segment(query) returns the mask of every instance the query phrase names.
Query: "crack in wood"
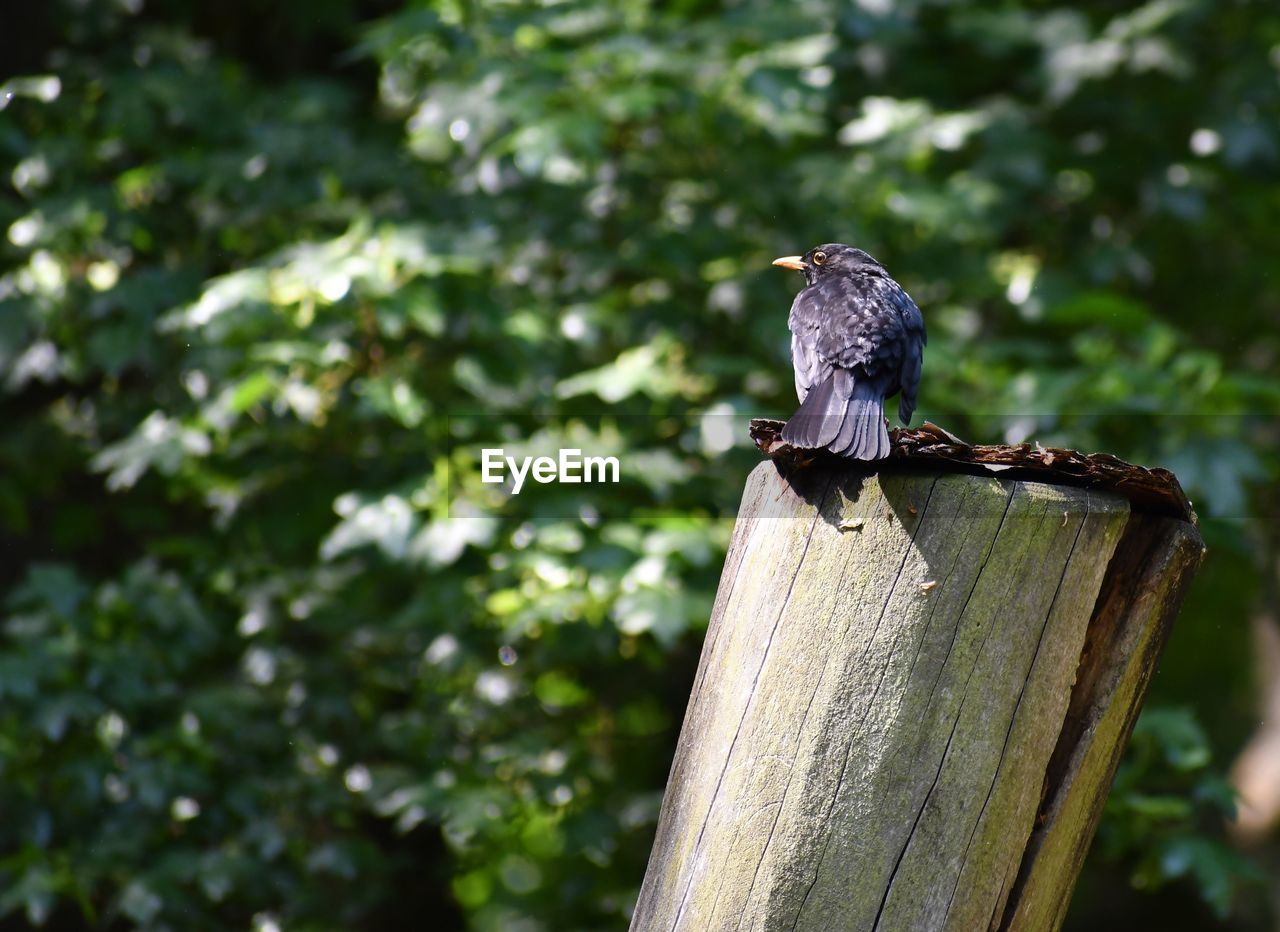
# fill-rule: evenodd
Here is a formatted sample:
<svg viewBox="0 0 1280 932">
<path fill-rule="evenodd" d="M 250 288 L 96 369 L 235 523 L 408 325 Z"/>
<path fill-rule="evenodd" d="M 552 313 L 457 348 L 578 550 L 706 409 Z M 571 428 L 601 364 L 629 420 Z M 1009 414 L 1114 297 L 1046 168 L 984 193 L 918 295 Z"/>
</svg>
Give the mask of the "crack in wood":
<svg viewBox="0 0 1280 932">
<path fill-rule="evenodd" d="M 1176 613 L 1205 551 L 1198 534 L 1190 524 L 1151 514 L 1132 513 L 1107 568 L 1090 619 L 1066 713 L 1055 747 L 1046 765 L 1037 818 L 996 929 L 1007 932 L 1055 927 L 1064 919 L 1070 895 L 1115 772 Z M 1105 729 L 1114 740 L 1100 746 L 1097 734 Z M 1096 798 L 1081 798 L 1094 785 Z"/>
<path fill-rule="evenodd" d="M 974 839 L 987 811 L 1003 770 L 1008 748 L 1028 686 L 1031 681 L 1044 642 L 1044 638 L 1072 563 L 1072 559 L 1090 515 L 1091 503 L 1086 491 L 1086 508 L 1064 561 L 1062 571 L 1040 630 L 1039 638 L 1019 692 L 988 792 L 965 847 L 964 851 L 943 919 L 943 926 L 950 916 L 955 897 L 967 863 Z M 995 911 L 1000 911 L 999 898 L 1003 895 L 1004 881 L 997 895 Z"/>
<path fill-rule="evenodd" d="M 757 861 L 756 868 L 746 894 L 736 927 L 740 929 L 743 918 L 751 902 L 760 868 L 766 859 L 774 834 L 794 776 L 795 758 L 793 757 L 778 809 L 763 848 Z M 829 667 L 830 656 L 828 662 L 824 664 L 800 722 L 799 735 L 803 736 L 806 723 L 816 697 Z M 843 587 L 853 552 L 851 549 L 846 555 L 841 570 L 839 585 Z M 827 623 L 828 629 L 834 620 L 840 604 L 838 598 L 833 604 Z M 796 754 L 799 755 L 800 743 L 799 737 L 796 746 Z M 717 894 L 717 902 L 719 897 L 719 888 Z"/>
<path fill-rule="evenodd" d="M 755 687 L 768 660 L 769 651 L 778 627 L 785 613 L 813 539 L 813 530 L 821 515 L 822 506 L 830 493 L 832 482 L 829 478 L 816 508 L 809 532 L 806 536 L 802 552 L 767 641 L 740 719 L 709 804 L 691 856 L 695 865 L 704 834 L 725 776 L 741 733 L 742 724 L 746 719 L 756 694 Z M 671 926 L 672 932 L 679 926 L 693 883 L 693 872 L 690 871 L 681 905 Z"/>
<path fill-rule="evenodd" d="M 981 644 L 976 654 L 967 676 L 950 734 L 942 753 L 932 784 L 926 793 L 891 872 L 872 927 L 873 932 L 878 929 L 903 860 L 910 848 L 920 821 L 936 789 L 947 761 L 954 738 L 963 714 L 973 676 L 979 665 L 995 625 L 990 623 L 986 627 Z M 957 616 L 956 633 L 961 629 L 964 617 L 973 595 L 983 578 L 983 574 L 998 543 L 1012 504 L 1017 493 L 1018 483 L 1014 482 L 1011 488 L 1008 501 L 986 557 L 976 576 L 965 602 Z M 950 650 L 939 671 L 939 676 L 934 685 L 935 690 L 950 655 Z M 926 708 L 931 706 L 934 694 L 932 690 Z"/>
<path fill-rule="evenodd" d="M 936 789 L 946 762 L 947 756 L 958 728 L 963 706 L 962 702 L 942 753 L 931 785 L 913 821 L 911 830 L 908 832 L 906 841 L 897 857 L 875 916 L 872 928 L 872 932 L 878 928 L 893 887 L 893 883 L 900 869 L 903 860 L 931 798 Z M 975 658 L 975 670 L 977 664 Z"/>
<path fill-rule="evenodd" d="M 1010 485 L 1003 513 L 989 544 L 968 593 L 957 615 L 957 621 L 945 656 L 931 687 L 929 699 L 925 702 L 926 708 L 931 707 L 938 685 L 950 659 L 961 629 L 961 622 L 988 565 L 1000 534 L 1005 525 L 1018 484 L 1016 481 Z"/>
<path fill-rule="evenodd" d="M 913 531 L 892 584 L 889 590 L 863 654 L 864 659 L 890 605 L 924 520 L 920 520 Z M 798 924 L 814 888 L 821 873 L 821 867 L 829 846 L 831 835 L 828 833 L 815 867 L 814 877 L 808 888 L 792 925 L 793 931 Z M 828 821 L 839 797 L 850 761 L 854 738 L 852 736 L 844 758 L 844 763 L 824 821 Z M 880 680 L 863 716 L 854 732 L 854 737 L 861 730 L 878 694 L 879 685 L 883 680 L 883 668 Z M 927 511 L 932 495 L 937 483 L 936 477 L 931 485 L 922 510 Z"/>
<path fill-rule="evenodd" d="M 914 655 L 906 677 L 908 683 L 912 679 L 922 651 L 928 640 L 928 635 L 932 627 L 933 620 L 936 615 L 938 606 L 942 604 L 947 585 L 960 562 L 962 552 L 958 548 L 945 574 L 938 586 L 940 592 L 939 596 L 932 600 L 929 614 L 925 622 L 921 638 Z"/>
</svg>

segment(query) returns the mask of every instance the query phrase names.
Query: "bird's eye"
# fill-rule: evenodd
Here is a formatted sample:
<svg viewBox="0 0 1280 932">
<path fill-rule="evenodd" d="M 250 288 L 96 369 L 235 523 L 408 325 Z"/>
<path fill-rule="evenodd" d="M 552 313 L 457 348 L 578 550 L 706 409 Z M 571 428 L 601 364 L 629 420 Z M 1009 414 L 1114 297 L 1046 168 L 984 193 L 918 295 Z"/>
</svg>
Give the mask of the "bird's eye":
<svg viewBox="0 0 1280 932">
<path fill-rule="evenodd" d="M 827 259 L 826 253 L 822 251 L 818 251 L 814 253 L 812 258 L 815 265 L 822 266 Z"/>
</svg>

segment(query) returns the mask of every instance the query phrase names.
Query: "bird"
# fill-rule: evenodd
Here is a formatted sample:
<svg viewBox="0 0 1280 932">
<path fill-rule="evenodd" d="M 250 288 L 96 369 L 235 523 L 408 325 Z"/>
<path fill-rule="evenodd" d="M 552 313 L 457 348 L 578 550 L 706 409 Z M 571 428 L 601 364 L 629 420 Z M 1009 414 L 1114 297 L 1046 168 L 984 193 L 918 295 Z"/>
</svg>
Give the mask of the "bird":
<svg viewBox="0 0 1280 932">
<path fill-rule="evenodd" d="M 905 426 L 915 410 L 927 335 L 923 315 L 913 300 L 876 259 L 859 248 L 837 243 L 818 245 L 804 254 L 777 258 L 772 265 L 804 273 L 805 286 L 795 297 L 788 319 L 795 386 L 801 406 L 783 427 L 782 441 L 801 449 L 826 449 L 855 460 L 874 461 L 888 456 L 890 447 L 883 407 L 885 399 L 900 393 L 899 416 Z"/>
</svg>

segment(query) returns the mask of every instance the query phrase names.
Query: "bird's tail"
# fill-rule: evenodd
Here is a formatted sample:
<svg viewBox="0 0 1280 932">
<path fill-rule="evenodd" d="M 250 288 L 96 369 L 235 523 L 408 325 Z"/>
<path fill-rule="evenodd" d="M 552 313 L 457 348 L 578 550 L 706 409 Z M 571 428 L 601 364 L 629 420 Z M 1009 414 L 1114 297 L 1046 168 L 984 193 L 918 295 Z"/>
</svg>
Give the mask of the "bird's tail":
<svg viewBox="0 0 1280 932">
<path fill-rule="evenodd" d="M 890 447 L 883 411 L 883 395 L 872 383 L 855 381 L 854 374 L 846 370 L 837 370 L 819 385 L 810 390 L 801 406 L 784 427 L 781 438 L 792 446 L 811 449 L 826 448 L 840 455 L 859 460 L 877 460 L 888 456 Z"/>
</svg>

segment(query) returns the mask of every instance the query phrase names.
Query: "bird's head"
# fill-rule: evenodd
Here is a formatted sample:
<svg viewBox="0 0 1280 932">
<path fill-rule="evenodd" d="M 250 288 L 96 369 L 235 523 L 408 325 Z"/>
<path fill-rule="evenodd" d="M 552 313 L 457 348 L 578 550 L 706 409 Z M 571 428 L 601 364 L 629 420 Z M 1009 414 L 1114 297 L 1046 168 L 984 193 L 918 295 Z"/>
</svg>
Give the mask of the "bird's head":
<svg viewBox="0 0 1280 932">
<path fill-rule="evenodd" d="M 807 284 L 812 285 L 821 278 L 834 274 L 886 274 L 880 263 L 863 250 L 843 244 L 831 243 L 814 247 L 802 256 L 786 256 L 774 260 L 772 265 L 803 272 Z"/>
</svg>

